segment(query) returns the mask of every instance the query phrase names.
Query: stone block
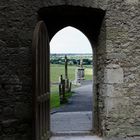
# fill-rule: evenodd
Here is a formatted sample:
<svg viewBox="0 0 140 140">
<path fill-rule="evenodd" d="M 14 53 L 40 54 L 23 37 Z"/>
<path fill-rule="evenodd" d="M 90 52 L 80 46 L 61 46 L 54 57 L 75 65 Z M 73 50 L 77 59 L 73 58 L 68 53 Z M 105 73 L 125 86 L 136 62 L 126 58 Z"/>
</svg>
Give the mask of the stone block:
<svg viewBox="0 0 140 140">
<path fill-rule="evenodd" d="M 16 117 L 18 118 L 22 118 L 21 117 L 25 119 L 30 119 L 32 115 L 31 114 L 32 110 L 30 104 L 28 103 L 17 103 L 15 107 L 15 108 L 14 112 Z"/>
<path fill-rule="evenodd" d="M 105 90 L 107 97 L 114 97 L 114 86 L 112 85 L 106 85 L 106 90 Z"/>
<path fill-rule="evenodd" d="M 3 135 L 2 140 L 15 140 L 15 136 L 4 136 Z"/>
<path fill-rule="evenodd" d="M 10 120 L 6 120 L 2 121 L 2 124 L 5 129 L 7 127 L 8 129 L 8 127 L 16 124 L 17 122 L 17 120 L 13 119 L 8 119 Z"/>
<path fill-rule="evenodd" d="M 7 106 L 3 108 L 2 112 L 4 117 L 13 116 L 14 115 L 14 111 L 12 107 L 8 106 Z"/>
<path fill-rule="evenodd" d="M 104 83 L 111 84 L 118 83 L 122 84 L 120 83 L 123 83 L 124 74 L 123 73 L 123 69 L 118 65 L 113 64 L 109 64 L 106 68 L 104 72 Z"/>
<path fill-rule="evenodd" d="M 138 4 L 139 2 L 139 0 L 126 0 L 126 3 L 129 4 Z"/>
<path fill-rule="evenodd" d="M 119 113 L 123 113 L 127 115 L 130 113 L 128 113 L 130 108 L 129 109 L 130 102 L 129 104 L 130 101 L 128 97 L 120 97 L 116 98 L 114 97 L 112 98 L 108 97 L 106 98 L 105 99 L 105 106 L 106 110 L 105 108 L 107 115 L 108 116 L 110 112 L 111 111 L 115 110 L 114 111 L 112 115 L 113 117 L 113 114 Z"/>
</svg>

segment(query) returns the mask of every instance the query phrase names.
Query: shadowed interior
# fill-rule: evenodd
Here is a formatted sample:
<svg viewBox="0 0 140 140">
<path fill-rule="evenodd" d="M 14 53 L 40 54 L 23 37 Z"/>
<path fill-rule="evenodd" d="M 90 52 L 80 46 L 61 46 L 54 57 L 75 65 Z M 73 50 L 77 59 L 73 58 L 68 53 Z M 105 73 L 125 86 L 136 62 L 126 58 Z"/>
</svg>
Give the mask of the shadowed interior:
<svg viewBox="0 0 140 140">
<path fill-rule="evenodd" d="M 78 29 L 82 32 L 90 39 L 96 41 L 98 38 L 102 21 L 105 14 L 105 11 L 98 9 L 89 8 L 77 6 L 67 6 L 61 5 L 63 6 L 58 6 L 46 7 L 42 8 L 38 11 L 39 17 L 39 19 L 44 20 L 47 26 L 50 39 L 55 35 L 58 31 L 67 26 L 71 26 L 76 28 Z"/>
</svg>

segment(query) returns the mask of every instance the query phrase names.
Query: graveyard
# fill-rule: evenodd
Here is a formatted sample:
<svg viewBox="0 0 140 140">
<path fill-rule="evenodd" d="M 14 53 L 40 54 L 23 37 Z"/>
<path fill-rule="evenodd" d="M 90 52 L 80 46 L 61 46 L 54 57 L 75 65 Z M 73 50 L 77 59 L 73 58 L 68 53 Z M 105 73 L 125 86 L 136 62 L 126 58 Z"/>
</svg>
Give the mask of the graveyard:
<svg viewBox="0 0 140 140">
<path fill-rule="evenodd" d="M 65 66 L 64 62 L 63 64 L 54 64 L 53 59 L 54 61 L 53 57 L 54 55 L 51 55 L 50 60 L 51 63 L 50 68 L 51 74 L 50 72 L 51 86 L 51 96 L 50 107 L 53 108 L 58 107 L 60 106 L 59 91 L 58 82 L 59 84 L 59 79 L 60 75 L 65 75 Z M 84 58 L 88 60 L 89 62 L 92 58 L 90 54 L 83 54 L 79 55 L 75 54 L 70 54 L 72 55 L 68 55 L 68 73 L 69 80 L 73 83 L 72 85 L 72 89 L 77 87 L 81 85 L 75 84 L 74 85 L 75 77 L 75 73 L 78 67 L 77 63 L 75 64 L 70 64 L 69 62 L 74 61 L 80 62 L 81 56 L 84 60 Z M 93 73 L 92 69 L 92 65 L 90 64 L 88 65 L 83 65 L 83 66 L 85 70 L 84 80 L 87 81 L 85 80 L 91 81 L 92 79 L 92 73 Z M 58 55 L 55 54 L 55 61 L 56 63 L 56 60 L 64 60 L 65 55 L 64 54 Z M 71 96 L 72 93 L 71 93 L 67 95 L 68 97 Z"/>
<path fill-rule="evenodd" d="M 89 134 L 92 129 L 92 80 L 86 80 L 85 77 L 85 69 L 83 63 L 83 59 L 80 55 L 80 59 L 74 60 L 78 62 L 75 66 L 75 68 L 73 65 L 74 80 L 70 79 L 69 74 L 69 64 L 69 60 L 66 54 L 65 54 L 64 58 L 60 58 L 65 60 L 64 61 L 64 65 L 60 64 L 63 66 L 64 74 L 61 73 L 63 71 L 60 71 L 60 72 L 59 80 L 55 83 L 51 82 L 52 86 L 54 84 L 56 85 L 55 92 L 57 93 L 53 93 L 53 91 L 51 91 L 51 96 L 50 101 L 51 105 L 51 115 L 50 120 L 51 118 L 51 124 L 50 128 L 52 135 L 56 135 L 64 133 L 68 134 L 69 132 L 74 133 L 78 132 L 76 131 L 81 131 L 81 133 L 85 133 Z M 86 86 L 84 83 L 85 81 L 90 81 Z M 75 88 L 74 90 L 73 86 L 74 84 Z M 90 76 L 92 77 L 92 72 Z M 57 70 L 58 69 L 54 70 L 57 71 Z M 73 125 L 76 124 L 75 126 Z"/>
</svg>

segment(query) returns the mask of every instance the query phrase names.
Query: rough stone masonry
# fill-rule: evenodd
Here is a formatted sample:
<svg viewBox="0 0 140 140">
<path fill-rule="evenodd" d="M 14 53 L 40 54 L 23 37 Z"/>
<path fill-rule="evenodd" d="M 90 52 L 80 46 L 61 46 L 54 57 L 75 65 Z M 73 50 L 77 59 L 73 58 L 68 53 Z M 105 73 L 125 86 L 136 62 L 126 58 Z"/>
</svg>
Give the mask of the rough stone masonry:
<svg viewBox="0 0 140 140">
<path fill-rule="evenodd" d="M 0 140 L 31 140 L 33 127 L 32 126 L 32 72 L 32 53 L 31 49 L 32 43 L 32 36 L 34 28 L 38 18 L 37 12 L 40 8 L 45 7 L 64 5 L 87 7 L 95 8 L 104 10 L 105 14 L 99 36 L 95 43 L 93 50 L 96 57 L 94 60 L 96 75 L 95 83 L 99 85 L 97 89 L 99 101 L 97 102 L 98 106 L 94 111 L 98 111 L 99 127 L 102 136 L 107 137 L 129 137 L 140 136 L 140 0 L 80 0 L 82 1 L 74 0 L 30 0 L 26 1 L 22 0 L 1 0 L 0 5 Z"/>
</svg>

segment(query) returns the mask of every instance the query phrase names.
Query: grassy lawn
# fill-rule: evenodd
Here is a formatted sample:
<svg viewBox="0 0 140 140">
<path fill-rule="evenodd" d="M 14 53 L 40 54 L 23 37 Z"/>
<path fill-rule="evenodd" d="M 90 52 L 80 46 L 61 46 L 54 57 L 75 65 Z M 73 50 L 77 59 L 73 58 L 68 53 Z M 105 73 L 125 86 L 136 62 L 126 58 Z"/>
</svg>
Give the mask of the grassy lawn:
<svg viewBox="0 0 140 140">
<path fill-rule="evenodd" d="M 51 74 L 51 82 L 58 82 L 60 74 L 61 76 L 62 74 L 64 79 L 64 73 L 65 73 L 64 69 L 64 65 L 51 64 L 50 70 Z M 75 76 L 75 66 L 68 66 L 68 75 L 70 80 L 74 80 Z"/>
<path fill-rule="evenodd" d="M 59 78 L 60 74 L 61 76 L 62 74 L 64 79 L 64 65 L 51 64 L 50 70 L 51 74 L 51 82 L 58 82 Z M 75 79 L 75 72 L 76 66 L 68 66 L 68 76 L 71 81 Z M 85 80 L 92 80 L 92 67 L 91 66 L 89 67 L 85 67 Z"/>
<path fill-rule="evenodd" d="M 51 83 L 53 83 L 58 82 L 59 78 L 60 74 L 61 76 L 62 74 L 64 79 L 64 65 L 51 64 L 50 70 L 51 74 Z M 59 91 L 58 85 L 51 85 L 51 99 L 50 103 L 51 109 L 54 108 L 56 108 L 60 106 Z M 75 79 L 75 72 L 76 66 L 68 66 L 68 74 L 69 78 L 71 81 Z M 86 67 L 85 68 L 85 80 L 92 80 L 92 67 L 88 67 L 90 66 Z M 68 99 L 71 95 L 71 92 L 70 94 L 66 94 L 66 95 Z"/>
<path fill-rule="evenodd" d="M 85 80 L 92 80 L 93 71 L 92 68 L 85 68 Z"/>
<path fill-rule="evenodd" d="M 51 89 L 50 100 L 50 106 L 51 110 L 52 108 L 56 108 L 60 106 L 60 102 L 58 89 L 58 85 L 51 85 Z"/>
</svg>

